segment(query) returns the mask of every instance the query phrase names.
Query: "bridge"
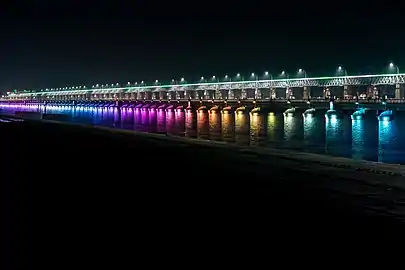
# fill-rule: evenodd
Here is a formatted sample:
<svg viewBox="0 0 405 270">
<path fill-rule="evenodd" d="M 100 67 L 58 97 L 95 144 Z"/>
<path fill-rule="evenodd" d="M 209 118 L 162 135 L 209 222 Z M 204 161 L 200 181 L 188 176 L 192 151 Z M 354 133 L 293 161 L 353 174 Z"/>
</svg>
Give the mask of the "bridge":
<svg viewBox="0 0 405 270">
<path fill-rule="evenodd" d="M 94 85 L 90 87 L 82 86 L 74 86 L 58 88 L 50 88 L 38 90 L 26 90 L 9 92 L 1 98 L 5 100 L 94 100 L 187 100 L 191 99 L 202 100 L 230 100 L 243 99 L 264 100 L 281 98 L 305 100 L 322 97 L 327 98 L 332 97 L 345 98 L 365 94 L 369 97 L 379 98 L 387 95 L 392 99 L 404 99 L 405 73 L 348 76 L 288 78 L 273 79 L 267 73 L 260 78 L 252 73 L 249 80 L 244 80 L 240 74 L 233 78 L 226 76 L 221 79 L 214 77 L 209 79 L 201 78 L 199 82 L 189 83 L 183 78 L 179 81 L 174 80 L 168 84 L 162 84 L 157 80 L 152 84 L 148 85 L 143 82 L 139 83 L 116 84 Z"/>
</svg>

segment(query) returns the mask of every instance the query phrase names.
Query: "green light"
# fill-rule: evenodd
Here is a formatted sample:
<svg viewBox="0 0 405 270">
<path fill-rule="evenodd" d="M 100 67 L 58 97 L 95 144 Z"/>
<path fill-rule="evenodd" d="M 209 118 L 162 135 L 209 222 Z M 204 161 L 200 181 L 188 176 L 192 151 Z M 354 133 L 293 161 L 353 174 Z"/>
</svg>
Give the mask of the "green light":
<svg viewBox="0 0 405 270">
<path fill-rule="evenodd" d="M 282 82 L 288 84 L 289 82 L 300 81 L 323 81 L 337 79 L 350 79 L 371 78 L 388 77 L 405 76 L 405 72 L 401 74 L 383 74 L 369 75 L 347 76 L 332 76 L 324 77 L 302 78 L 273 79 L 259 80 L 251 80 L 232 82 L 221 82 L 217 81 L 213 82 L 207 82 L 189 83 L 185 82 L 180 84 L 174 84 L 156 85 L 156 80 L 154 85 L 145 85 L 143 81 L 141 82 L 141 86 L 114 87 L 106 88 L 101 88 L 96 84 L 96 88 L 75 90 L 64 90 L 54 91 L 44 90 L 46 91 L 29 90 L 28 95 L 33 95 L 41 93 L 42 95 L 55 94 L 70 94 L 91 93 L 100 90 L 104 92 L 111 91 L 118 91 L 122 90 L 125 92 L 138 92 L 145 89 L 154 89 L 154 90 L 171 88 L 178 87 L 180 88 L 216 85 L 239 84 L 260 83 L 264 83 L 268 82 L 271 83 Z M 17 90 L 13 90 L 14 93 L 17 93 Z"/>
</svg>

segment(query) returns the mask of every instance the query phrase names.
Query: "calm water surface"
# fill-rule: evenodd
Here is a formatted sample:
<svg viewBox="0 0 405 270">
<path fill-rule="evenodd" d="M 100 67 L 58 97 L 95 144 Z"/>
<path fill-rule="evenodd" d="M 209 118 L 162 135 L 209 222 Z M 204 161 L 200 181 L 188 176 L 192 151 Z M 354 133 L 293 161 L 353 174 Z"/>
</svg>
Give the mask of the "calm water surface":
<svg viewBox="0 0 405 270">
<path fill-rule="evenodd" d="M 210 140 L 223 141 L 240 145 L 266 147 L 286 148 L 331 155 L 384 162 L 405 164 L 405 115 L 399 111 L 394 121 L 388 122 L 379 122 L 374 114 L 368 114 L 364 120 L 351 120 L 349 115 L 342 119 L 329 120 L 325 119 L 324 114 L 320 113 L 312 118 L 303 118 L 300 114 L 293 117 L 286 117 L 282 114 L 276 115 L 271 114 L 265 115 L 240 115 L 220 113 L 188 113 L 183 112 L 145 111 L 131 109 L 103 108 L 77 108 L 48 106 L 45 112 L 68 114 L 72 116 L 72 121 L 89 122 L 98 125 L 137 131 L 165 133 L 177 136 L 182 136 Z M 20 107 L 16 108 L 2 108 L 8 110 L 19 110 L 36 111 L 37 107 Z M 44 110 L 43 106 L 40 110 Z"/>
</svg>

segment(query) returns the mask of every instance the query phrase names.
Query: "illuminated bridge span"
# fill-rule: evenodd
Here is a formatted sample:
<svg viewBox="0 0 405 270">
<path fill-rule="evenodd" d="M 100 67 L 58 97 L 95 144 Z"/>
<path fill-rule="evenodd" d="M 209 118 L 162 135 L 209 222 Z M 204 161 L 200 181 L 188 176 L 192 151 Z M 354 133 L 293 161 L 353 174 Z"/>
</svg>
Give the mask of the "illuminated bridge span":
<svg viewBox="0 0 405 270">
<path fill-rule="evenodd" d="M 369 97 L 385 97 L 397 99 L 402 99 L 404 95 L 405 74 L 385 74 L 350 76 L 320 77 L 306 78 L 290 78 L 283 72 L 285 78 L 273 79 L 267 72 L 260 78 L 251 73 L 250 80 L 244 80 L 239 74 L 233 78 L 226 76 L 220 80 L 214 76 L 207 80 L 202 77 L 200 81 L 195 83 L 189 83 L 183 78 L 179 81 L 174 81 L 170 84 L 161 84 L 157 79 L 154 84 L 148 85 L 143 82 L 122 84 L 94 85 L 90 87 L 82 86 L 33 90 L 14 91 L 7 94 L 3 99 L 26 100 L 46 100 L 50 99 L 65 100 L 83 100 L 120 99 L 160 100 L 183 99 L 254 99 L 259 100 L 285 98 L 308 99 L 318 97 L 341 97 L 349 98 L 353 96 L 365 95 Z"/>
</svg>

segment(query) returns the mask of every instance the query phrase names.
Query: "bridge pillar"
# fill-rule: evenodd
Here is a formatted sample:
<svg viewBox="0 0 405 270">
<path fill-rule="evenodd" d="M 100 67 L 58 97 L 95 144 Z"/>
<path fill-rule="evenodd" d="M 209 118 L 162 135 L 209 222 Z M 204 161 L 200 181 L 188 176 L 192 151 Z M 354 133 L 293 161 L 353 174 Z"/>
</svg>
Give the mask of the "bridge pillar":
<svg viewBox="0 0 405 270">
<path fill-rule="evenodd" d="M 304 85 L 303 92 L 303 98 L 304 100 L 308 100 L 310 97 L 310 91 L 309 87 L 305 86 Z"/>
<path fill-rule="evenodd" d="M 274 88 L 270 88 L 270 95 L 271 99 L 275 99 L 276 97 L 276 89 Z"/>
<path fill-rule="evenodd" d="M 395 99 L 402 99 L 403 97 L 403 92 L 401 90 L 401 86 L 400 84 L 396 84 L 395 87 Z"/>
<path fill-rule="evenodd" d="M 175 93 L 176 95 L 176 99 L 180 99 L 181 97 L 180 91 L 176 91 Z"/>
<path fill-rule="evenodd" d="M 242 88 L 241 91 L 241 99 L 246 99 L 247 97 L 247 93 L 246 89 Z"/>
<path fill-rule="evenodd" d="M 222 95 L 221 90 L 220 88 L 216 88 L 215 91 L 215 99 L 222 99 Z"/>
<path fill-rule="evenodd" d="M 206 100 L 210 99 L 210 95 L 209 90 L 204 90 L 204 95 L 203 99 L 207 99 Z"/>
<path fill-rule="evenodd" d="M 195 92 L 195 97 L 196 99 L 200 99 L 200 95 L 198 90 L 196 91 Z"/>
<path fill-rule="evenodd" d="M 323 98 L 329 98 L 331 95 L 329 88 L 325 88 L 323 91 Z"/>
<path fill-rule="evenodd" d="M 234 90 L 230 89 L 228 91 L 228 99 L 232 100 L 235 99 L 234 92 Z"/>
<path fill-rule="evenodd" d="M 379 91 L 377 86 L 375 86 L 373 87 L 372 96 L 374 99 L 378 99 L 380 95 L 379 96 Z"/>
<path fill-rule="evenodd" d="M 287 87 L 286 90 L 286 98 L 289 99 L 291 98 L 292 94 L 292 89 Z"/>
<path fill-rule="evenodd" d="M 348 98 L 346 97 L 350 94 L 349 93 L 348 85 L 344 85 L 343 88 L 343 94 L 344 98 Z"/>
<path fill-rule="evenodd" d="M 152 99 L 159 99 L 159 92 L 153 92 L 152 97 Z"/>
<path fill-rule="evenodd" d="M 262 97 L 260 89 L 256 88 L 255 91 L 255 99 L 256 99 L 260 100 Z"/>
</svg>

